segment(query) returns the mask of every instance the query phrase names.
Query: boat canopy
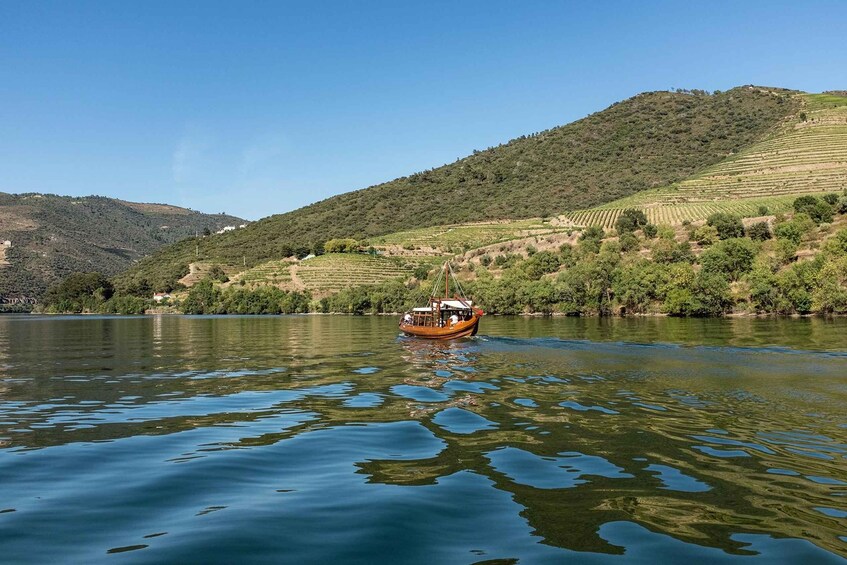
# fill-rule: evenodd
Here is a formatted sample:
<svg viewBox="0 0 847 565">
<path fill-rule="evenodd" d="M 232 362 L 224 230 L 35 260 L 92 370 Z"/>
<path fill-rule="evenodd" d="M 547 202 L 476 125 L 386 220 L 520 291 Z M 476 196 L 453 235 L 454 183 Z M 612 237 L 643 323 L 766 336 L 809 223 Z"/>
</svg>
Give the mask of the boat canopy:
<svg viewBox="0 0 847 565">
<path fill-rule="evenodd" d="M 457 309 L 470 309 L 473 304 L 471 300 L 464 301 L 460 300 L 441 300 L 442 308 Z"/>
<path fill-rule="evenodd" d="M 441 309 L 470 310 L 473 304 L 471 300 L 466 301 L 454 300 L 441 300 Z M 433 307 L 417 307 L 413 308 L 413 312 L 431 312 Z"/>
</svg>

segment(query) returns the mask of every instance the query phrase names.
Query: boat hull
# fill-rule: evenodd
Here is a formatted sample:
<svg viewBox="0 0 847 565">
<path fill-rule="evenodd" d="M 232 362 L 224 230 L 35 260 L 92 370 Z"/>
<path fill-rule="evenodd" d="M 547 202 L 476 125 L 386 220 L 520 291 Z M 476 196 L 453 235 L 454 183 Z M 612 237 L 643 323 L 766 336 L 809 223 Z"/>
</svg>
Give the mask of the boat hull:
<svg viewBox="0 0 847 565">
<path fill-rule="evenodd" d="M 405 335 L 426 339 L 443 340 L 454 339 L 476 335 L 478 330 L 479 316 L 474 315 L 470 320 L 461 322 L 449 327 L 416 326 L 409 324 L 400 323 L 400 329 Z"/>
</svg>

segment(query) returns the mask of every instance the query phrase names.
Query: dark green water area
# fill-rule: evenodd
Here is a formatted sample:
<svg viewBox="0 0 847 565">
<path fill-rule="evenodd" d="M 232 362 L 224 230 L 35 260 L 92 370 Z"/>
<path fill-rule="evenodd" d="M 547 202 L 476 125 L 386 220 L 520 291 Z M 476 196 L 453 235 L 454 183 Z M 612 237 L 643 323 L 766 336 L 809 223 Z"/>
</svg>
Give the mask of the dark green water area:
<svg viewBox="0 0 847 565">
<path fill-rule="evenodd" d="M 395 318 L 328 316 L 254 317 L 46 317 L 0 316 L 0 561 L 7 563 L 674 563 L 684 562 L 839 563 L 847 561 L 847 320 L 799 319 L 534 319 L 485 317 L 477 338 L 439 344 L 399 337 Z"/>
</svg>

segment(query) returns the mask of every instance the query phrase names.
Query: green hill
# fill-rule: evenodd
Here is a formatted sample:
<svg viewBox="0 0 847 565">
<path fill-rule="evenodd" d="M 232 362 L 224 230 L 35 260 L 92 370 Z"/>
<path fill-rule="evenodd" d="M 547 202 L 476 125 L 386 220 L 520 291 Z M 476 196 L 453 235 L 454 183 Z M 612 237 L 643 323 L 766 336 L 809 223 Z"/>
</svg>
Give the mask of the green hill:
<svg viewBox="0 0 847 565">
<path fill-rule="evenodd" d="M 654 190 L 644 192 L 590 209 L 566 214 L 567 218 L 580 225 L 599 225 L 611 227 L 622 210 L 632 207 L 643 209 L 651 222 L 675 224 L 685 220 L 705 219 L 711 213 L 719 211 L 754 217 L 762 206 L 772 214 L 787 211 L 798 194 L 836 192 L 847 189 L 847 97 L 834 94 L 805 94 L 796 96 L 802 105 L 796 116 L 758 142 L 680 182 Z"/>
<path fill-rule="evenodd" d="M 228 225 L 237 226 L 245 221 L 225 214 L 211 215 L 169 205 L 134 203 L 96 196 L 76 198 L 42 194 L 0 194 L 0 297 L 41 297 L 49 285 L 75 271 L 98 271 L 108 275 L 113 275 L 129 267 L 134 261 L 151 253 L 161 246 L 178 241 L 206 229 L 216 231 Z M 11 246 L 3 245 L 8 240 Z"/>
<path fill-rule="evenodd" d="M 454 163 L 358 191 L 343 194 L 286 214 L 268 217 L 242 230 L 196 241 L 183 241 L 145 259 L 117 281 L 126 287 L 146 279 L 155 286 L 165 285 L 186 273 L 189 263 L 197 260 L 250 267 L 302 251 L 334 237 L 367 238 L 417 228 L 504 218 L 514 219 L 555 216 L 569 210 L 588 208 L 647 190 L 677 183 L 758 141 L 797 113 L 802 101 L 789 90 L 740 87 L 723 93 L 685 92 L 654 92 L 638 95 L 570 124 L 523 137 L 469 156 Z"/>
</svg>

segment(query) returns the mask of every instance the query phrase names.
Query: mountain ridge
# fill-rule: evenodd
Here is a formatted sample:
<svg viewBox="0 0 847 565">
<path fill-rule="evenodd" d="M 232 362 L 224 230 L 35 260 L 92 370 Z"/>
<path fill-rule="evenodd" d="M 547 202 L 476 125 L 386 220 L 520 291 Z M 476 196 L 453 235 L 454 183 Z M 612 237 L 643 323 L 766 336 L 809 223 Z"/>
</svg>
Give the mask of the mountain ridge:
<svg viewBox="0 0 847 565">
<path fill-rule="evenodd" d="M 127 268 L 136 260 L 148 255 L 161 246 L 178 241 L 205 229 L 216 231 L 228 225 L 240 226 L 246 220 L 223 214 L 206 214 L 167 204 L 130 202 L 101 196 L 74 197 L 37 193 L 12 194 L 0 192 L 0 244 L 10 241 L 11 245 L 2 245 L 0 260 L 0 297 L 40 297 L 50 285 L 76 271 L 98 271 L 110 276 Z"/>
</svg>

